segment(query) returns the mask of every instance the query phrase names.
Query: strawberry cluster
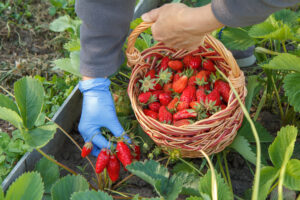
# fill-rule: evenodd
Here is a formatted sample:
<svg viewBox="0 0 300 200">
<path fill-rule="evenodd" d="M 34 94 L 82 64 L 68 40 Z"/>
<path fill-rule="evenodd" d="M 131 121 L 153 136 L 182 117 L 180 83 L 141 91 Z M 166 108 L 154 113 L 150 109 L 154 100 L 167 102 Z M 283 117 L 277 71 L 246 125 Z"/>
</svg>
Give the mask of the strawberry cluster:
<svg viewBox="0 0 300 200">
<path fill-rule="evenodd" d="M 172 124 L 175 126 L 180 126 L 190 124 L 209 117 L 215 113 L 227 107 L 228 99 L 229 101 L 230 88 L 229 84 L 221 79 L 219 74 L 216 69 L 215 63 L 211 60 L 189 54 L 181 59 L 176 59 L 166 56 L 162 58 L 156 69 L 150 69 L 140 81 L 140 93 L 138 97 L 138 101 L 143 107 L 144 114 L 163 123 Z"/>
<path fill-rule="evenodd" d="M 122 141 L 118 141 L 116 147 L 115 151 L 114 149 L 108 150 L 110 149 L 103 148 L 98 155 L 96 163 L 95 168 L 96 173 L 100 173 L 106 168 L 111 181 L 115 182 L 119 177 L 120 171 L 120 161 L 123 165 L 125 170 L 127 165 L 131 164 L 133 160 L 140 160 L 140 147 L 137 145 L 133 145 L 133 152 L 131 152 L 129 147 Z M 91 142 L 86 142 L 82 149 L 81 155 L 84 159 L 87 155 L 89 155 L 92 150 L 93 146 Z"/>
</svg>

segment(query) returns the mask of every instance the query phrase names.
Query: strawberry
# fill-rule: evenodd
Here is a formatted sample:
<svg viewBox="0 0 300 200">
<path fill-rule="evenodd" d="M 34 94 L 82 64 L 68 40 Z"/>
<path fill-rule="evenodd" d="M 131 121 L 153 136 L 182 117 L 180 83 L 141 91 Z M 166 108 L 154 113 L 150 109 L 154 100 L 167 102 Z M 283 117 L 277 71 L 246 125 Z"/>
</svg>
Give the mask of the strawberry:
<svg viewBox="0 0 300 200">
<path fill-rule="evenodd" d="M 214 66 L 214 63 L 209 59 L 207 59 L 203 61 L 202 65 L 204 69 L 208 71 L 215 72 L 216 70 Z"/>
<path fill-rule="evenodd" d="M 154 89 L 150 89 L 150 91 L 161 90 L 162 89 L 162 85 L 160 84 L 159 83 L 156 79 L 154 82 L 154 87 L 153 85 Z"/>
<path fill-rule="evenodd" d="M 196 87 L 194 86 L 187 86 L 183 91 L 181 95 L 180 100 L 182 102 L 187 102 L 188 106 L 190 102 L 193 101 L 194 98 L 196 94 Z"/>
<path fill-rule="evenodd" d="M 200 88 L 201 89 L 197 89 L 196 92 L 197 102 L 201 103 L 202 101 L 204 103 L 206 99 L 206 95 L 205 90 Z"/>
<path fill-rule="evenodd" d="M 189 54 L 187 55 L 183 58 L 183 62 L 185 66 L 189 66 L 191 58 L 193 57 L 193 56 Z"/>
<path fill-rule="evenodd" d="M 171 124 L 172 122 L 172 114 L 167 110 L 165 106 L 161 106 L 159 110 L 158 117 L 160 122 L 167 123 L 167 124 Z"/>
<path fill-rule="evenodd" d="M 168 93 L 161 93 L 159 96 L 159 100 L 161 104 L 167 106 L 172 99 L 172 96 Z"/>
<path fill-rule="evenodd" d="M 174 112 L 176 109 L 177 103 L 179 100 L 179 98 L 178 97 L 174 97 L 174 99 L 168 104 L 167 108 L 170 112 Z"/>
<path fill-rule="evenodd" d="M 208 75 L 207 71 L 203 70 L 201 70 L 196 76 L 196 80 L 198 81 L 199 80 L 203 82 L 203 84 L 207 83 L 208 78 L 207 74 Z M 197 84 L 200 85 L 202 84 Z"/>
<path fill-rule="evenodd" d="M 146 73 L 145 77 L 151 76 L 149 77 L 152 79 L 154 79 L 156 75 L 156 71 L 153 69 L 152 69 Z"/>
<path fill-rule="evenodd" d="M 181 61 L 177 60 L 171 60 L 168 62 L 168 66 L 172 69 L 176 71 L 178 71 L 182 69 L 183 67 L 183 65 Z"/>
<path fill-rule="evenodd" d="M 196 76 L 194 75 L 195 76 L 191 76 L 188 81 L 188 86 L 191 85 L 192 86 L 196 86 Z"/>
<path fill-rule="evenodd" d="M 134 154 L 133 158 L 138 161 L 140 160 L 141 153 L 140 148 L 138 145 L 134 145 Z"/>
<path fill-rule="evenodd" d="M 226 109 L 227 106 L 223 104 L 220 105 L 221 109 L 222 110 Z"/>
<path fill-rule="evenodd" d="M 95 169 L 96 173 L 101 173 L 106 167 L 109 162 L 109 154 L 107 149 L 102 149 L 99 154 L 97 158 L 96 165 L 95 164 Z"/>
<path fill-rule="evenodd" d="M 163 86 L 163 91 L 167 93 L 172 93 L 171 88 L 172 90 L 172 83 L 168 83 Z"/>
<path fill-rule="evenodd" d="M 172 89 L 173 87 L 174 92 L 179 93 L 181 93 L 185 88 L 187 86 L 188 78 L 186 75 L 184 75 L 180 77 L 177 81 L 173 82 Z"/>
<path fill-rule="evenodd" d="M 197 109 L 199 106 L 199 102 L 197 101 L 192 101 L 191 103 L 190 101 L 190 106 L 192 109 L 197 110 Z"/>
<path fill-rule="evenodd" d="M 198 86 L 198 89 L 201 89 L 205 91 L 209 91 L 210 89 L 210 85 L 208 84 L 204 84 L 206 85 Z"/>
<path fill-rule="evenodd" d="M 93 148 L 93 144 L 90 142 L 86 142 L 88 143 L 85 143 L 82 149 L 81 155 L 83 159 L 84 158 L 89 155 Z"/>
<path fill-rule="evenodd" d="M 186 109 L 189 107 L 189 103 L 187 102 L 179 102 L 177 106 L 176 110 L 179 111 Z"/>
<path fill-rule="evenodd" d="M 153 102 L 148 105 L 149 109 L 155 112 L 158 112 L 161 105 L 159 102 Z"/>
<path fill-rule="evenodd" d="M 119 178 L 120 168 L 120 163 L 116 156 L 116 155 L 112 154 L 114 155 L 110 155 L 109 160 L 109 162 L 107 166 L 107 171 L 110 178 L 112 182 L 114 182 Z"/>
<path fill-rule="evenodd" d="M 159 67 L 159 71 L 164 70 L 166 70 L 168 67 L 168 63 L 170 59 L 166 56 L 166 57 L 163 58 L 161 62 Z"/>
<path fill-rule="evenodd" d="M 161 70 L 159 73 L 158 78 L 158 82 L 162 84 L 166 84 L 170 82 L 172 79 L 170 79 L 174 77 L 172 77 L 173 75 L 171 71 L 170 73 L 168 69 L 165 70 Z"/>
<path fill-rule="evenodd" d="M 186 109 L 182 110 L 178 112 L 173 115 L 173 119 L 177 121 L 178 120 L 190 118 L 194 118 L 197 117 L 197 112 L 192 109 Z"/>
<path fill-rule="evenodd" d="M 152 93 L 150 92 L 142 92 L 144 93 L 140 93 L 138 97 L 139 102 L 143 104 L 147 104 L 150 99 L 152 95 Z"/>
<path fill-rule="evenodd" d="M 157 79 L 152 79 L 150 76 L 150 75 L 146 77 L 142 80 L 139 80 L 140 83 L 142 83 L 142 85 L 140 89 L 144 92 L 152 91 L 156 89 L 153 87 L 157 85 L 156 80 Z"/>
<path fill-rule="evenodd" d="M 153 98 L 154 96 L 157 101 L 159 99 L 159 95 L 165 91 L 162 90 L 157 90 L 152 92 Z"/>
<path fill-rule="evenodd" d="M 118 143 L 117 141 L 116 151 L 117 157 L 123 165 L 125 170 L 126 171 L 127 171 L 126 166 L 132 163 L 132 158 L 131 153 L 129 148 L 123 141 L 119 141 Z"/>
<path fill-rule="evenodd" d="M 179 75 L 183 72 L 180 71 L 178 72 L 174 75 L 173 82 L 175 82 L 180 79 L 181 75 Z"/>
<path fill-rule="evenodd" d="M 221 80 L 217 80 L 216 82 L 215 80 L 214 87 L 221 95 L 223 99 L 226 103 L 228 103 L 230 92 L 230 88 L 229 84 Z"/>
<path fill-rule="evenodd" d="M 181 119 L 183 120 L 179 120 L 174 122 L 174 126 L 180 127 L 178 126 L 188 125 L 192 123 L 194 121 L 186 119 Z"/>
<path fill-rule="evenodd" d="M 190 59 L 189 66 L 191 69 L 198 69 L 201 64 L 201 60 L 200 56 L 194 56 Z"/>
<path fill-rule="evenodd" d="M 143 109 L 144 114 L 147 116 L 151 117 L 156 120 L 158 119 L 158 113 L 148 109 Z"/>
<path fill-rule="evenodd" d="M 212 90 L 212 92 L 207 95 L 206 100 L 207 102 L 204 103 L 209 103 L 209 104 L 213 102 L 214 102 L 214 106 L 219 106 L 221 103 L 220 95 L 218 91 L 216 89 Z"/>
</svg>

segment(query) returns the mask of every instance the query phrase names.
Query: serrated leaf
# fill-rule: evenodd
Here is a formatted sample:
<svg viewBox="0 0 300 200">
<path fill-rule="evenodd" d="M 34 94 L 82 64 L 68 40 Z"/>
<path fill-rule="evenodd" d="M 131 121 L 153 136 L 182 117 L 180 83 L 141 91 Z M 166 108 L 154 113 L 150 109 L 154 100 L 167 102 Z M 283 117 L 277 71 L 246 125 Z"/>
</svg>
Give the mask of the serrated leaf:
<svg viewBox="0 0 300 200">
<path fill-rule="evenodd" d="M 198 190 L 200 178 L 199 176 L 194 174 L 184 172 L 180 172 L 176 175 L 178 175 L 182 181 L 182 190 L 181 194 L 188 195 L 193 195 L 200 196 L 199 190 Z"/>
<path fill-rule="evenodd" d="M 284 185 L 284 186 L 292 190 L 300 191 L 300 160 L 292 159 L 287 163 L 285 174 Z"/>
<path fill-rule="evenodd" d="M 254 120 L 254 124 L 257 130 L 259 138 L 261 143 L 266 143 L 271 142 L 275 139 L 274 138 L 259 122 L 255 121 Z M 238 135 L 243 136 L 251 143 L 254 143 L 255 141 L 255 139 L 252 133 L 250 124 L 249 123 L 247 120 L 244 120 L 242 125 L 238 132 Z"/>
<path fill-rule="evenodd" d="M 5 200 L 42 200 L 42 198 L 44 191 L 44 187 L 41 176 L 36 172 L 32 172 L 28 173 L 25 173 L 18 178 L 9 188 L 6 194 Z"/>
<path fill-rule="evenodd" d="M 253 164 L 256 165 L 256 155 L 252 150 L 250 147 L 250 144 L 248 140 L 244 137 L 240 135 L 237 135 L 237 136 L 233 142 L 230 146 L 232 148 L 240 154 L 247 160 Z"/>
<path fill-rule="evenodd" d="M 197 172 L 191 167 L 185 163 L 181 162 L 178 162 L 172 169 L 172 173 L 177 173 L 184 172 L 196 174 Z M 188 163 L 196 168 L 193 163 L 194 162 L 188 162 Z"/>
<path fill-rule="evenodd" d="M 274 141 L 269 147 L 269 155 L 272 162 L 275 167 L 280 168 L 281 168 L 282 164 L 285 159 L 285 156 L 288 161 L 291 157 L 293 152 L 294 146 L 295 140 L 296 142 L 297 132 L 297 128 L 293 126 L 286 126 L 282 128 L 281 128 L 279 132 L 278 131 L 277 136 Z"/>
<path fill-rule="evenodd" d="M 47 125 L 43 125 L 30 130 L 26 130 L 23 132 L 24 138 L 27 144 L 34 148 L 40 148 L 46 145 L 53 137 L 56 131 L 56 125 L 52 124 L 45 124 Z"/>
<path fill-rule="evenodd" d="M 2 94 L 0 94 L 0 107 L 4 107 L 14 111 L 18 114 L 19 114 L 19 111 L 17 106 L 13 100 L 12 100 L 8 97 Z"/>
<path fill-rule="evenodd" d="M 56 65 L 54 66 L 64 71 L 66 71 L 79 77 L 81 77 L 81 75 L 79 71 L 79 66 L 76 66 L 72 65 L 71 59 L 69 58 L 61 58 L 63 59 L 58 59 L 53 61 L 53 63 Z"/>
<path fill-rule="evenodd" d="M 41 174 L 44 184 L 46 193 L 50 193 L 52 185 L 58 180 L 60 175 L 58 166 L 44 157 L 43 158 L 39 160 L 35 167 L 35 171 L 39 172 Z"/>
<path fill-rule="evenodd" d="M 76 51 L 80 51 L 81 46 L 80 41 L 80 39 L 78 38 L 74 39 L 73 39 L 68 42 L 64 44 L 64 49 L 65 49 L 70 52 Z"/>
<path fill-rule="evenodd" d="M 62 16 L 56 19 L 52 22 L 50 23 L 49 28 L 51 31 L 58 32 L 62 32 L 69 28 L 72 28 L 72 24 L 70 16 L 64 15 L 66 16 Z"/>
<path fill-rule="evenodd" d="M 258 76 L 254 75 L 252 76 L 248 76 L 247 79 L 247 90 L 248 92 L 245 101 L 245 105 L 247 109 L 248 113 L 249 112 L 252 105 L 253 98 L 257 95 L 261 88 L 262 87 L 258 80 Z"/>
<path fill-rule="evenodd" d="M 298 17 L 296 13 L 297 12 L 292 11 L 288 9 L 283 9 L 275 13 L 274 14 L 274 18 L 278 21 L 282 21 L 282 22 L 291 26 L 295 25 L 297 23 L 297 19 Z"/>
<path fill-rule="evenodd" d="M 224 181 L 220 174 L 216 173 L 217 184 L 218 192 L 218 200 L 233 200 L 233 196 L 229 187 Z M 204 177 L 200 178 L 199 188 L 199 192 L 201 193 L 208 194 L 212 199 L 211 188 L 211 170 L 209 169 L 205 175 Z"/>
<path fill-rule="evenodd" d="M 102 191 L 98 190 L 99 191 L 84 191 L 73 193 L 72 198 L 71 196 L 71 200 L 113 200 L 113 198 L 109 195 L 106 193 Z"/>
<path fill-rule="evenodd" d="M 22 117 L 24 126 L 29 129 L 33 127 L 40 114 L 41 113 L 44 102 L 44 90 L 41 82 L 36 79 L 29 77 L 25 77 L 15 82 L 14 87 L 15 96 L 16 102 L 20 111 L 21 117 Z"/>
<path fill-rule="evenodd" d="M 181 177 L 176 175 L 174 175 L 169 179 L 161 179 L 163 180 L 158 182 L 162 183 L 160 185 L 160 187 L 158 187 L 160 196 L 164 197 L 164 199 L 169 200 L 176 200 L 178 196 L 181 192 L 183 183 Z"/>
<path fill-rule="evenodd" d="M 286 95 L 288 98 L 288 102 L 293 106 L 295 111 L 298 112 L 300 112 L 300 100 L 299 102 L 300 96 L 300 73 L 293 73 L 285 76 L 284 81 L 283 80 L 284 84 L 283 87 Z"/>
<path fill-rule="evenodd" d="M 89 188 L 88 182 L 80 175 L 74 176 L 75 175 L 72 176 L 68 175 L 56 182 L 53 186 L 51 190 L 52 198 L 52 200 L 65 200 L 70 199 L 71 195 L 75 192 L 78 192 L 88 190 Z"/>
<path fill-rule="evenodd" d="M 258 200 L 264 200 L 267 198 L 269 190 L 274 182 L 279 176 L 279 170 L 275 168 L 270 166 L 266 166 L 261 169 L 260 180 L 259 187 Z"/>
<path fill-rule="evenodd" d="M 231 28 L 227 27 L 224 31 L 223 29 L 221 40 L 222 42 L 228 49 L 233 50 L 245 50 L 254 45 L 255 43 L 254 39 L 248 35 L 248 32 L 240 28 Z"/>
<path fill-rule="evenodd" d="M 262 65 L 263 68 L 279 70 L 290 70 L 300 72 L 300 58 L 297 56 L 287 53 L 282 53 L 277 56 L 276 56 L 267 64 Z"/>
<path fill-rule="evenodd" d="M 4 107 L 0 107 L 0 119 L 7 121 L 13 125 L 17 128 L 21 128 L 23 123 L 22 119 L 21 118 L 16 112 L 10 109 Z"/>
</svg>

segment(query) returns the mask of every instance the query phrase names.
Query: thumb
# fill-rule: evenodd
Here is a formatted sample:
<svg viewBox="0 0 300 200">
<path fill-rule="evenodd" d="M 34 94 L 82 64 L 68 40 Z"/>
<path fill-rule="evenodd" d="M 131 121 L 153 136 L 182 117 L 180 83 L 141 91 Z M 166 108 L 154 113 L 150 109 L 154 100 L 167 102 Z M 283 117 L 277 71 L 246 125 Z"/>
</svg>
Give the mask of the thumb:
<svg viewBox="0 0 300 200">
<path fill-rule="evenodd" d="M 143 14 L 141 17 L 144 22 L 154 22 L 156 21 L 158 17 L 160 12 L 160 8 L 155 8 L 157 9 L 154 9 L 148 12 Z"/>
</svg>

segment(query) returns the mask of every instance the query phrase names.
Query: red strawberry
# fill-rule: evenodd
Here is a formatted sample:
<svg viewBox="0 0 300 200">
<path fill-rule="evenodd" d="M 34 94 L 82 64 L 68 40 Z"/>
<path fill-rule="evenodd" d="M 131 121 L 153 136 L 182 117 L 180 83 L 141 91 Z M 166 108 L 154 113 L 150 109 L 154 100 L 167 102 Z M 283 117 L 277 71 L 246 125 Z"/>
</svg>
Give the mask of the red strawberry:
<svg viewBox="0 0 300 200">
<path fill-rule="evenodd" d="M 167 106 L 172 99 L 172 96 L 168 93 L 161 93 L 159 96 L 159 100 L 161 104 Z"/>
<path fill-rule="evenodd" d="M 196 87 L 194 86 L 187 86 L 183 91 L 181 95 L 180 100 L 182 102 L 187 102 L 188 106 L 190 102 L 193 101 L 194 98 L 196 94 Z"/>
<path fill-rule="evenodd" d="M 215 102 L 214 105 L 215 106 L 217 106 L 221 104 L 221 101 L 219 92 L 215 89 L 211 92 L 211 93 L 207 95 L 207 102 L 210 103 Z"/>
<path fill-rule="evenodd" d="M 205 89 L 197 89 L 196 93 L 197 101 L 197 102 L 201 103 L 201 102 L 205 103 L 206 98 L 206 94 L 204 90 Z"/>
<path fill-rule="evenodd" d="M 120 163 L 116 156 L 117 155 L 110 155 L 109 160 L 109 162 L 107 166 L 107 171 L 110 178 L 112 182 L 114 182 L 119 178 L 120 168 Z"/>
<path fill-rule="evenodd" d="M 165 106 L 161 106 L 159 110 L 158 117 L 160 122 L 167 123 L 167 124 L 171 124 L 172 122 L 172 114 L 167 110 Z"/>
<path fill-rule="evenodd" d="M 143 109 L 144 114 L 147 116 L 151 117 L 156 120 L 158 119 L 158 113 L 148 109 Z"/>
<path fill-rule="evenodd" d="M 167 108 L 170 112 L 174 112 L 176 109 L 177 103 L 179 99 L 178 97 L 174 97 L 174 99 L 168 104 Z"/>
<path fill-rule="evenodd" d="M 84 158 L 89 155 L 93 148 L 93 144 L 90 142 L 86 142 L 88 143 L 85 143 L 82 149 L 81 155 L 83 159 Z"/>
<path fill-rule="evenodd" d="M 189 66 L 190 61 L 193 56 L 189 54 L 190 55 L 186 55 L 183 59 L 183 62 L 185 66 Z"/>
<path fill-rule="evenodd" d="M 195 110 L 197 110 L 197 107 L 199 107 L 199 102 L 197 101 L 193 101 L 190 103 L 190 107 Z"/>
<path fill-rule="evenodd" d="M 196 76 L 191 76 L 188 81 L 188 85 L 195 86 L 196 86 Z"/>
<path fill-rule="evenodd" d="M 95 164 L 95 169 L 96 173 L 101 173 L 106 167 L 109 162 L 109 154 L 107 149 L 102 149 L 99 154 L 97 158 L 96 165 Z"/>
<path fill-rule="evenodd" d="M 170 59 L 166 56 L 166 57 L 163 58 L 160 64 L 159 71 L 162 70 L 166 70 L 168 67 L 168 63 Z"/>
<path fill-rule="evenodd" d="M 143 104 L 147 104 L 152 94 L 150 93 L 152 92 L 142 92 L 144 93 L 140 93 L 140 95 L 138 97 L 139 102 Z"/>
<path fill-rule="evenodd" d="M 155 86 L 154 84 L 154 89 L 152 90 L 151 88 L 149 91 L 161 90 L 162 89 L 162 85 L 158 83 L 159 82 L 155 80 L 154 82 Z"/>
<path fill-rule="evenodd" d="M 229 84 L 221 80 L 217 80 L 216 82 L 215 80 L 214 87 L 221 95 L 223 99 L 226 103 L 228 103 L 230 92 L 230 88 Z"/>
<path fill-rule="evenodd" d="M 183 110 L 182 110 L 178 112 L 173 115 L 173 119 L 177 121 L 178 120 L 190 118 L 194 118 L 197 117 L 197 112 L 195 110 L 191 109 L 185 109 Z"/>
<path fill-rule="evenodd" d="M 206 75 L 208 75 L 207 71 L 203 70 L 201 70 L 196 76 L 196 80 L 199 80 L 203 82 L 207 82 L 208 78 L 208 76 Z"/>
<path fill-rule="evenodd" d="M 172 83 L 168 83 L 163 86 L 163 91 L 167 93 L 171 93 L 173 92 L 169 89 L 172 89 Z"/>
<path fill-rule="evenodd" d="M 181 93 L 185 88 L 187 86 L 188 78 L 186 75 L 184 75 L 180 77 L 179 80 L 178 79 L 175 83 L 174 81 L 172 87 L 173 88 L 174 92 L 179 93 Z"/>
<path fill-rule="evenodd" d="M 183 65 L 181 61 L 177 60 L 172 60 L 168 62 L 168 66 L 172 69 L 176 71 L 178 71 L 182 69 L 183 67 Z"/>
<path fill-rule="evenodd" d="M 188 125 L 192 123 L 192 121 L 187 119 L 181 119 L 183 120 L 179 120 L 174 122 L 174 126 L 180 127 L 178 126 Z"/>
<path fill-rule="evenodd" d="M 187 102 L 179 102 L 177 106 L 176 110 L 179 111 L 186 109 L 189 107 L 189 103 Z"/>
<path fill-rule="evenodd" d="M 161 105 L 159 102 L 153 102 L 148 105 L 149 109 L 155 112 L 158 112 Z"/>
<path fill-rule="evenodd" d="M 138 145 L 134 145 L 134 154 L 133 158 L 138 161 L 140 160 L 141 153 L 140 148 Z"/>
<path fill-rule="evenodd" d="M 153 91 L 152 94 L 155 98 L 157 101 L 159 99 L 159 95 L 165 91 L 161 90 L 155 90 L 157 91 Z"/>
<path fill-rule="evenodd" d="M 117 153 L 117 157 L 123 165 L 125 170 L 126 171 L 127 171 L 126 166 L 132 163 L 132 157 L 129 147 L 122 141 L 118 141 L 120 142 L 117 142 L 116 151 Z"/>
<path fill-rule="evenodd" d="M 205 91 L 209 91 L 210 89 L 210 85 L 208 84 L 204 84 L 206 85 L 198 86 L 198 89 L 201 89 Z"/>
<path fill-rule="evenodd" d="M 226 109 L 227 106 L 223 104 L 220 105 L 221 109 L 222 110 Z"/>
<path fill-rule="evenodd" d="M 180 77 L 181 70 L 180 72 L 178 72 L 174 75 L 173 82 L 173 83 L 180 79 L 181 75 Z"/>
<path fill-rule="evenodd" d="M 189 66 L 191 69 L 198 69 L 201 64 L 201 60 L 200 56 L 194 56 L 190 59 Z"/>
<path fill-rule="evenodd" d="M 207 59 L 203 61 L 202 65 L 204 69 L 212 72 L 215 72 L 216 70 L 214 66 L 214 64 L 211 60 Z"/>
<path fill-rule="evenodd" d="M 152 79 L 154 79 L 156 75 L 156 71 L 153 69 L 152 69 L 146 73 L 145 77 L 151 76 L 149 77 Z"/>
</svg>

